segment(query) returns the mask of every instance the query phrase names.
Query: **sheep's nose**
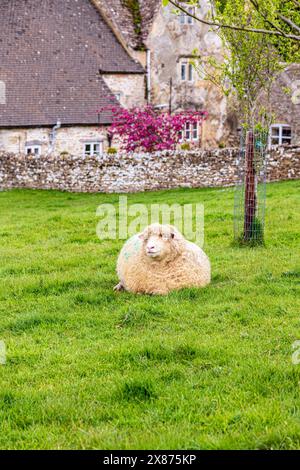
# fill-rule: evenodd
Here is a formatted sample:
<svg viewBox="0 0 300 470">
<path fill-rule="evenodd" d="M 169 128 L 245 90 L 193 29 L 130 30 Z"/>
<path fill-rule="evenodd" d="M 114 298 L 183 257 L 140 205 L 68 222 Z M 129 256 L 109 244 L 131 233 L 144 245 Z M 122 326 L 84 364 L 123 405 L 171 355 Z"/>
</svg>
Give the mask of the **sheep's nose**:
<svg viewBox="0 0 300 470">
<path fill-rule="evenodd" d="M 149 251 L 155 249 L 155 246 L 154 245 L 150 245 L 149 247 L 148 245 L 148 249 Z"/>
</svg>

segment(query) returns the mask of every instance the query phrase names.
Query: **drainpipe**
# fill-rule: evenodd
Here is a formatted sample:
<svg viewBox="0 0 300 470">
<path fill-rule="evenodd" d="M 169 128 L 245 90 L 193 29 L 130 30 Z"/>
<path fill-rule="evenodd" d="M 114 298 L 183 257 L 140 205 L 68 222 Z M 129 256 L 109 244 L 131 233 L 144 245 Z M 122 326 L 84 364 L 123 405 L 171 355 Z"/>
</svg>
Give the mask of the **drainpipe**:
<svg viewBox="0 0 300 470">
<path fill-rule="evenodd" d="M 55 147 L 57 132 L 57 130 L 61 128 L 61 121 L 59 120 L 57 120 L 57 123 L 53 128 L 50 134 L 49 143 L 50 143 L 48 151 L 48 155 L 52 153 L 54 151 Z"/>
<path fill-rule="evenodd" d="M 172 100 L 173 96 L 172 98 L 173 90 L 173 80 L 174 79 L 170 78 L 169 91 L 169 113 L 171 116 L 172 112 Z"/>
<path fill-rule="evenodd" d="M 146 54 L 147 66 L 146 64 L 147 82 L 147 103 L 150 104 L 151 102 L 151 51 L 148 49 L 147 48 Z"/>
</svg>

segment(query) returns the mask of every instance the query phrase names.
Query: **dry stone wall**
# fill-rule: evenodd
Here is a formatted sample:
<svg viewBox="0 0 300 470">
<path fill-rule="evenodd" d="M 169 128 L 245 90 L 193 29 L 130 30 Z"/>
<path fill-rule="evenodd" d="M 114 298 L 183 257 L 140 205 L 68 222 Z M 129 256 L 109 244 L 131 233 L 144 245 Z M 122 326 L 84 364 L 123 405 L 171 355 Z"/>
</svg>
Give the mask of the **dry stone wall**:
<svg viewBox="0 0 300 470">
<path fill-rule="evenodd" d="M 227 149 L 183 151 L 170 152 L 166 151 L 152 154 L 128 154 L 104 155 L 100 157 L 66 156 L 28 156 L 1 152 L 0 157 L 0 186 L 1 190 L 15 188 L 48 189 L 54 189 L 72 192 L 105 192 L 109 193 L 134 192 L 184 187 L 188 188 L 230 186 L 234 185 L 236 181 L 238 149 Z M 300 178 L 300 146 L 285 146 L 274 149 L 267 159 L 267 181 L 273 181 Z"/>
</svg>

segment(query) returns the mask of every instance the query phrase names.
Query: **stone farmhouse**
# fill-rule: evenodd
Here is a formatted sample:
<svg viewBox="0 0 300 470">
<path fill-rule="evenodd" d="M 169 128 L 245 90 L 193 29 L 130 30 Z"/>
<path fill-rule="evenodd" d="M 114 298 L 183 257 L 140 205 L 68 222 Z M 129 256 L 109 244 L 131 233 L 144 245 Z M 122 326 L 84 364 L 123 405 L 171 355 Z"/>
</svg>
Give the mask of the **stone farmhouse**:
<svg viewBox="0 0 300 470">
<path fill-rule="evenodd" d="M 123 107 L 142 106 L 149 102 L 161 110 L 175 112 L 182 109 L 206 109 L 210 117 L 202 127 L 186 125 L 183 138 L 195 147 L 210 147 L 223 146 L 235 140 L 238 125 L 235 118 L 229 114 L 226 100 L 214 86 L 197 73 L 191 63 L 194 48 L 198 48 L 202 57 L 213 55 L 217 58 L 222 58 L 222 45 L 219 37 L 205 26 L 183 14 L 176 15 L 171 8 L 163 8 L 161 0 L 0 0 L 0 150 L 17 153 L 99 155 L 112 145 L 117 147 L 117 142 L 112 142 L 108 130 L 113 117 L 106 107 L 120 103 Z M 272 130 L 272 143 L 298 143 L 300 136 L 300 98 L 292 99 L 284 93 L 282 83 L 291 82 L 296 89 L 300 82 L 300 69 L 297 65 L 286 70 L 273 90 L 275 107 L 280 119 Z M 208 0 L 196 9 L 197 15 L 205 17 L 210 7 Z"/>
</svg>

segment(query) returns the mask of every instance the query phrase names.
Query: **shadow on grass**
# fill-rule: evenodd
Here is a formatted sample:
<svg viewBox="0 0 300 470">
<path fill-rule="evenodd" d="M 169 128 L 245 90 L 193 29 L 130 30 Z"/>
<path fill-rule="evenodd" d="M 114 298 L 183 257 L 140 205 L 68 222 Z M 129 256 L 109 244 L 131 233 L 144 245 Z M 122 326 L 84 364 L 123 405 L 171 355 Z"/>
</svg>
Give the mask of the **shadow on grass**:
<svg viewBox="0 0 300 470">
<path fill-rule="evenodd" d="M 155 391 L 154 386 L 151 381 L 143 380 L 139 380 L 135 379 L 135 380 L 126 381 L 121 387 L 119 394 L 120 398 L 126 401 L 131 401 L 140 402 L 149 401 L 153 400 L 157 398 L 157 394 Z"/>
</svg>

